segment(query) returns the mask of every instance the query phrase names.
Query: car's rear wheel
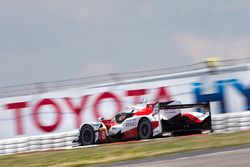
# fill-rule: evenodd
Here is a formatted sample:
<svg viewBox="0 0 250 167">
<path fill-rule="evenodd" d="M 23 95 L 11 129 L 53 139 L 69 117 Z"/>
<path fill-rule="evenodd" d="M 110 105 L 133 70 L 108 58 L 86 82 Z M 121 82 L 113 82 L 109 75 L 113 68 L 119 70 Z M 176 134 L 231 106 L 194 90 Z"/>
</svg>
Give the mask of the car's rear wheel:
<svg viewBox="0 0 250 167">
<path fill-rule="evenodd" d="M 138 130 L 137 128 L 138 132 L 138 135 L 139 139 L 148 139 L 152 137 L 152 129 L 151 122 L 146 118 L 142 118 L 139 123 L 138 126 Z"/>
<path fill-rule="evenodd" d="M 94 144 L 95 140 L 95 136 L 94 129 L 89 125 L 85 125 L 81 128 L 80 133 L 80 134 L 79 138 L 81 145 L 89 145 Z"/>
</svg>

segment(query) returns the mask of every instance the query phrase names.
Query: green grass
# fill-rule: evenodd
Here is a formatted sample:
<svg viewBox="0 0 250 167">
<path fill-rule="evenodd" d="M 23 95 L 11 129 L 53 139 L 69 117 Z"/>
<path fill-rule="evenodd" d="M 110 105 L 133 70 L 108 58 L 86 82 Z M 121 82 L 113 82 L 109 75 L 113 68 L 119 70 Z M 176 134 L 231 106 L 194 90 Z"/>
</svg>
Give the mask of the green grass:
<svg viewBox="0 0 250 167">
<path fill-rule="evenodd" d="M 250 131 L 241 131 L 241 132 L 222 134 L 197 135 L 193 136 L 187 136 L 172 138 L 164 138 L 159 140 L 155 139 L 147 141 L 141 142 L 132 142 L 116 143 L 99 145 L 98 147 L 82 148 L 71 150 L 58 150 L 39 152 L 26 153 L 4 156 L 0 156 L 0 166 L 4 166 L 8 167 L 13 166 L 17 167 L 30 166 L 42 166 L 40 167 L 49 166 L 56 166 L 65 167 L 72 166 L 76 167 L 81 166 L 85 166 L 103 163 L 108 163 L 136 159 L 140 158 L 156 156 L 173 153 L 212 148 L 222 147 L 245 144 L 250 144 Z"/>
</svg>

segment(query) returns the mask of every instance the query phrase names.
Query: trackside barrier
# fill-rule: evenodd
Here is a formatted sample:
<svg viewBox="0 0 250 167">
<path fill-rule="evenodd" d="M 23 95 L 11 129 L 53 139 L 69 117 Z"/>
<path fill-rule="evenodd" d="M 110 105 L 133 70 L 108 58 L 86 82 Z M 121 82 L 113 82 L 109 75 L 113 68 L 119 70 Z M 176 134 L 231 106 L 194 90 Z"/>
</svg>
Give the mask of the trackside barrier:
<svg viewBox="0 0 250 167">
<path fill-rule="evenodd" d="M 218 114 L 212 115 L 212 124 L 213 128 L 216 133 L 225 132 L 237 131 L 242 130 L 250 130 L 250 111 L 244 111 L 242 112 L 230 113 L 222 114 Z"/>
<path fill-rule="evenodd" d="M 3 155 L 19 153 L 34 151 L 50 150 L 63 148 L 72 147 L 72 142 L 76 137 L 77 131 L 70 131 L 72 132 L 67 132 L 54 134 L 50 134 L 37 136 L 22 137 L 20 138 L 8 139 L 0 140 L 0 155 Z M 244 112 L 229 113 L 223 114 L 218 114 L 212 115 L 212 122 L 213 128 L 215 133 L 219 133 L 236 131 L 245 130 L 250 130 L 250 111 L 246 111 Z"/>
<path fill-rule="evenodd" d="M 72 142 L 76 137 L 77 131 L 70 131 L 72 132 L 67 132 L 54 134 L 50 134 L 37 136 L 21 137 L 21 138 L 8 139 L 0 140 L 0 155 L 1 155 L 26 152 L 33 151 L 38 151 L 52 149 L 64 148 L 68 147 L 72 147 Z"/>
</svg>

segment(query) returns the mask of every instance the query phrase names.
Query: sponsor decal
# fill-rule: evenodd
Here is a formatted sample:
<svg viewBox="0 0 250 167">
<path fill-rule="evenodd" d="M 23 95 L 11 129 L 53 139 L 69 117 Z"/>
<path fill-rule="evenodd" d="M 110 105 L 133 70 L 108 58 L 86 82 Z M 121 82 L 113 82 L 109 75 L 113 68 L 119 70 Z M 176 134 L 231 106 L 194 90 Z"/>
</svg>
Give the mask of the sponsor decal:
<svg viewBox="0 0 250 167">
<path fill-rule="evenodd" d="M 99 140 L 102 142 L 106 140 L 106 132 L 105 128 L 100 128 L 99 131 Z"/>
<path fill-rule="evenodd" d="M 125 125 L 125 127 L 133 127 L 137 126 L 137 122 L 126 122 Z"/>
<path fill-rule="evenodd" d="M 233 96 L 229 94 L 233 91 L 237 92 L 236 97 L 233 98 L 243 98 L 244 100 L 244 106 L 245 106 L 244 110 L 250 110 L 250 86 L 245 86 L 241 80 L 237 79 L 228 79 L 226 80 L 219 80 L 214 82 L 214 87 L 216 91 L 212 93 L 203 93 L 206 89 L 203 87 L 203 83 L 199 82 L 196 82 L 192 84 L 193 86 L 193 90 L 197 104 L 199 102 L 206 102 L 208 101 L 213 102 L 217 102 L 219 103 L 218 112 L 221 113 L 225 113 L 229 112 L 230 108 L 229 106 L 230 102 L 227 101 L 227 98 Z M 227 91 L 230 89 L 232 91 Z M 235 103 L 234 101 L 231 103 Z"/>
<path fill-rule="evenodd" d="M 28 97 L 22 99 L 27 99 L 25 100 L 20 100 L 21 98 L 17 98 L 16 102 L 2 103 L 7 100 L 0 101 L 0 122 L 4 121 L 4 123 L 8 128 L 1 127 L 7 130 L 0 135 L 0 139 L 3 138 L 12 137 L 16 135 L 34 135 L 51 132 L 58 132 L 67 131 L 71 130 L 78 129 L 82 123 L 89 120 L 91 118 L 93 122 L 99 118 L 103 112 L 103 110 L 108 110 L 102 106 L 104 101 L 109 101 L 109 105 L 113 108 L 115 114 L 122 111 L 125 105 L 122 101 L 122 99 L 127 98 L 131 98 L 132 105 L 136 104 L 141 97 L 145 95 L 150 95 L 156 101 L 159 99 L 171 100 L 167 87 L 160 87 L 155 89 L 146 89 L 128 90 L 124 90 L 124 92 L 116 93 L 118 92 L 101 92 L 97 94 L 91 95 L 84 95 L 79 98 L 66 97 L 60 98 L 43 98 L 34 100 L 32 99 L 27 101 Z M 150 90 L 152 95 L 148 94 Z M 10 102 L 11 101 L 16 98 L 11 98 Z M 88 116 L 85 117 L 86 112 Z M 63 96 L 63 90 L 61 94 Z"/>
<path fill-rule="evenodd" d="M 239 78 L 228 79 L 228 75 L 218 74 L 216 78 L 221 78 L 218 80 L 212 80 L 212 86 L 206 87 L 205 79 L 203 83 L 199 76 L 195 77 L 157 81 L 150 83 L 124 85 L 124 89 L 120 89 L 116 91 L 106 91 L 113 89 L 103 88 L 94 89 L 83 91 L 73 91 L 69 90 L 60 92 L 36 95 L 18 97 L 0 98 L 0 120 L 2 132 L 0 135 L 0 139 L 15 137 L 18 135 L 38 135 L 48 133 L 53 133 L 69 131 L 77 129 L 86 121 L 96 121 L 101 116 L 103 117 L 108 116 L 112 118 L 115 114 L 122 111 L 125 106 L 129 105 L 133 105 L 139 102 L 143 97 L 147 97 L 149 102 L 176 100 L 180 100 L 184 103 L 190 103 L 211 101 L 212 113 L 224 113 L 238 111 L 250 110 L 250 86 L 248 80 L 248 71 L 243 71 L 234 74 Z M 132 121 L 125 124 L 126 127 L 133 127 L 137 126 L 136 119 L 132 119 Z M 143 87 L 143 89 L 134 89 L 135 85 Z M 182 86 L 183 82 L 186 85 Z M 157 105 L 155 109 L 157 110 Z"/>
</svg>

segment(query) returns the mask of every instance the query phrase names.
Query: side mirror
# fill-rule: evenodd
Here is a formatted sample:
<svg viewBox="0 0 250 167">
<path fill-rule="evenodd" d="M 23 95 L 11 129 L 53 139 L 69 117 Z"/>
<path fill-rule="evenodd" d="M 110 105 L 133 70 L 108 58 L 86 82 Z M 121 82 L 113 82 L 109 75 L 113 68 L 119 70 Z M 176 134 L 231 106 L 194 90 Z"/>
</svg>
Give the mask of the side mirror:
<svg viewBox="0 0 250 167">
<path fill-rule="evenodd" d="M 99 121 L 101 121 L 105 119 L 103 117 L 99 117 L 98 120 Z"/>
</svg>

